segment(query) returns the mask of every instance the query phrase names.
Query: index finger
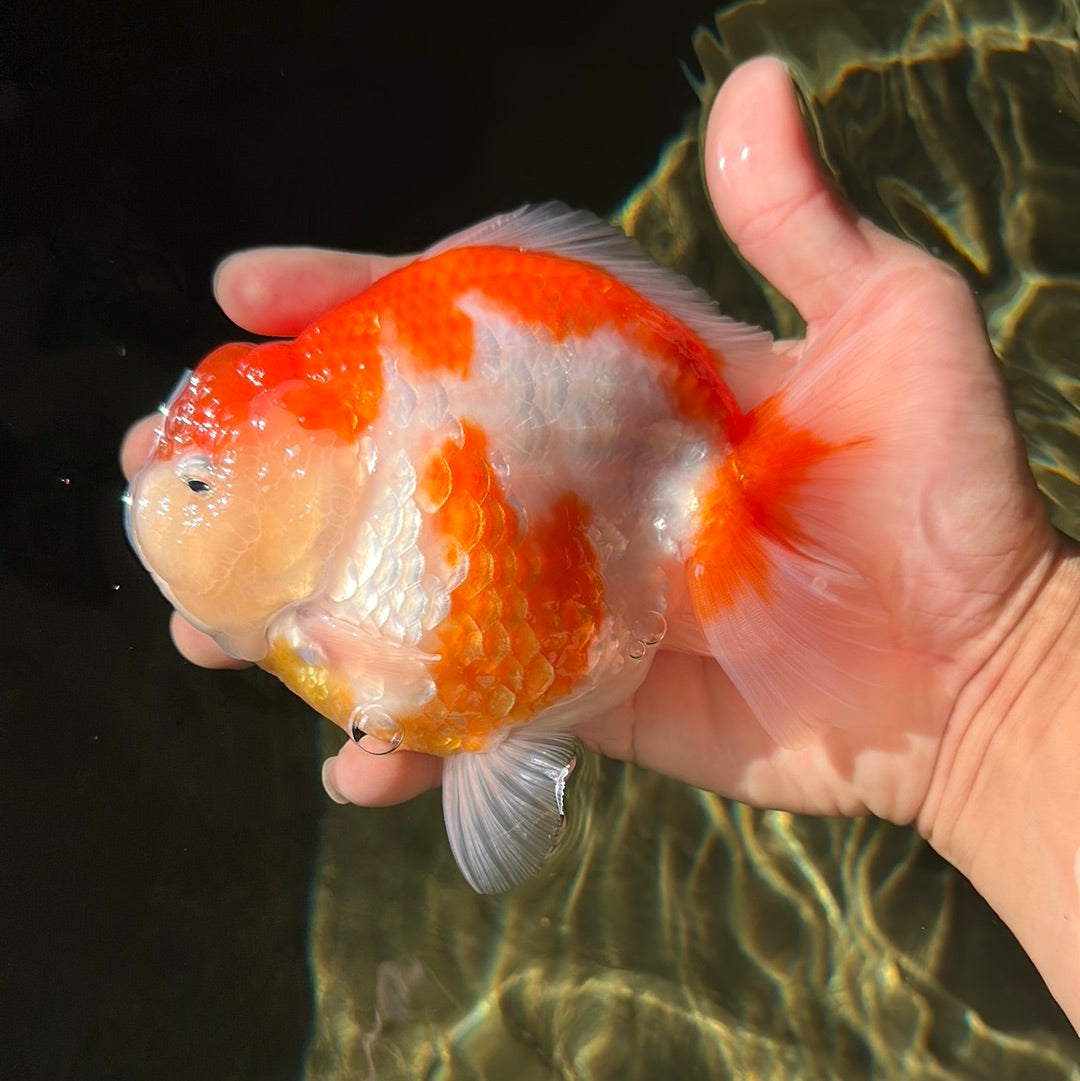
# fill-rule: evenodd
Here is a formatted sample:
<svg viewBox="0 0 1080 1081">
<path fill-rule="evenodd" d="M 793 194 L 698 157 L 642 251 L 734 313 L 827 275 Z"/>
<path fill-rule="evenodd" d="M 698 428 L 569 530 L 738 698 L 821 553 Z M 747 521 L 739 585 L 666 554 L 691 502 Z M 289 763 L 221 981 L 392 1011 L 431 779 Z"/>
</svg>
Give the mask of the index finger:
<svg viewBox="0 0 1080 1081">
<path fill-rule="evenodd" d="M 242 251 L 229 256 L 219 264 L 214 277 L 215 296 L 224 313 L 238 325 L 256 334 L 271 336 L 294 336 L 320 315 L 360 293 L 378 278 L 412 261 L 414 256 L 382 256 L 303 247 L 267 247 Z"/>
</svg>

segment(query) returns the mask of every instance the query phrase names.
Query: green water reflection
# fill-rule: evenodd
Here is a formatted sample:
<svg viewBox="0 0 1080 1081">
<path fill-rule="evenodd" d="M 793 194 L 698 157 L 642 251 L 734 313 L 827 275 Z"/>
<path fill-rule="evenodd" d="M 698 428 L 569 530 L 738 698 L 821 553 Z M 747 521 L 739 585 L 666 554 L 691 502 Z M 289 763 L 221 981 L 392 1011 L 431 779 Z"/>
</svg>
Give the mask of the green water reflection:
<svg viewBox="0 0 1080 1081">
<path fill-rule="evenodd" d="M 312 916 L 312 959 L 316 1020 L 306 1067 L 310 1081 L 338 1078 L 657 1078 L 666 1071 L 686 1079 L 1080 1078 L 1080 1045 L 1012 937 L 963 880 L 908 831 L 869 821 L 816 820 L 751 810 L 609 762 L 573 791 L 578 832 L 540 879 L 505 899 L 474 896 L 451 866 L 435 793 L 403 808 L 359 814 L 337 807 L 325 816 Z M 828 165 L 859 210 L 953 263 L 977 289 L 1029 448 L 1032 467 L 1060 527 L 1080 537 L 1080 361 L 1077 344 L 1080 321 L 1080 13 L 1075 2 L 864 3 L 756 0 L 726 13 L 695 41 L 705 102 L 735 62 L 766 50 L 786 57 L 805 95 L 807 114 Z M 623 222 L 658 260 L 677 266 L 707 287 L 730 314 L 797 333 L 795 313 L 739 263 L 712 220 L 700 185 L 696 126 L 690 127 L 624 209 Z"/>
</svg>

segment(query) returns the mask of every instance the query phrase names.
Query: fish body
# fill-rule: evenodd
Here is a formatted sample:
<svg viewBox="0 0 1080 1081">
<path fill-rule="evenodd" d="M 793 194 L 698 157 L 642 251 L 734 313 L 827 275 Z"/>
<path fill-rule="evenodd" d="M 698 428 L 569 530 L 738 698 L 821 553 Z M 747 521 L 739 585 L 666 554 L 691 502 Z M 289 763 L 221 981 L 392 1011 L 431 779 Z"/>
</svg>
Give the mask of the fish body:
<svg viewBox="0 0 1080 1081">
<path fill-rule="evenodd" d="M 623 238 L 587 215 L 550 204 L 500 218 L 444 242 L 315 322 L 293 342 L 222 346 L 191 372 L 168 405 L 157 444 L 130 491 L 128 531 L 140 556 L 177 609 L 235 656 L 259 663 L 344 730 L 446 758 L 444 801 L 451 846 L 468 880 L 483 892 L 504 889 L 533 873 L 548 852 L 562 812 L 562 787 L 573 762 L 572 725 L 627 700 L 641 684 L 660 642 L 716 656 L 760 717 L 782 738 L 820 721 L 820 705 L 793 690 L 803 680 L 829 682 L 830 638 L 807 644 L 797 628 L 809 611 L 837 623 L 839 640 L 875 620 L 851 597 L 852 571 L 799 517 L 814 501 L 814 475 L 835 455 L 857 455 L 868 439 L 849 425 L 825 434 L 799 423 L 800 391 L 764 333 L 723 319 L 685 282 L 644 262 Z"/>
</svg>

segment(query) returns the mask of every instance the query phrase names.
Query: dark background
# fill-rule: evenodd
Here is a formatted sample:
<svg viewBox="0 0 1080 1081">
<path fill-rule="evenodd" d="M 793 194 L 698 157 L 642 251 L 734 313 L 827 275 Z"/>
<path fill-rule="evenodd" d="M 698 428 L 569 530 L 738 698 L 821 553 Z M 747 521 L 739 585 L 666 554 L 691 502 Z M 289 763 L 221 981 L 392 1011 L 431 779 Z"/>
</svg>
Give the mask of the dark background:
<svg viewBox="0 0 1080 1081">
<path fill-rule="evenodd" d="M 629 5 L 481 3 L 412 5 L 341 3 L 31 3 L 0 6 L 0 597 L 0 854 L 0 1078 L 293 1078 L 298 1072 L 310 1020 L 306 951 L 307 891 L 323 797 L 314 721 L 268 678 L 196 670 L 174 655 L 166 635 L 166 606 L 128 551 L 122 535 L 117 447 L 128 422 L 153 408 L 203 352 L 238 333 L 213 307 L 209 279 L 217 259 L 234 248 L 265 243 L 305 243 L 379 250 L 412 250 L 489 213 L 553 196 L 607 215 L 649 170 L 696 100 L 681 70 L 695 25 L 712 17 L 706 0 Z"/>
</svg>

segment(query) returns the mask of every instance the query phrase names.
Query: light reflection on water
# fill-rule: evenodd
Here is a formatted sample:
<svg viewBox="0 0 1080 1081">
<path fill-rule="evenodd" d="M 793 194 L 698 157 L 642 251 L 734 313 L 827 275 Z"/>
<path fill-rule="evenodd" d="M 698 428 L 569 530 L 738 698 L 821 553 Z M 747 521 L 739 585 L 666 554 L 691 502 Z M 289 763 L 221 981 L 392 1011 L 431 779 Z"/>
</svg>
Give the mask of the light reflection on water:
<svg viewBox="0 0 1080 1081">
<path fill-rule="evenodd" d="M 308 1061 L 307 1078 L 655 1078 L 674 1067 L 685 1078 L 1077 1078 L 1080 1068 L 1065 1037 L 995 1029 L 990 1021 L 1027 1024 L 1044 1004 L 1038 979 L 1002 925 L 992 918 L 962 879 L 949 871 L 911 832 L 867 820 L 819 820 L 746 808 L 607 762 L 595 784 L 575 787 L 575 799 L 590 804 L 591 828 L 540 880 L 505 898 L 479 898 L 461 881 L 432 825 L 441 819 L 438 797 L 423 798 L 407 809 L 356 816 L 336 807 L 325 821 L 323 861 L 314 899 L 312 952 L 319 1020 Z"/>
<path fill-rule="evenodd" d="M 1019 947 L 967 884 L 909 831 L 870 821 L 818 820 L 748 809 L 611 762 L 601 765 L 596 781 L 573 786 L 571 816 L 580 828 L 539 880 L 505 898 L 476 897 L 455 872 L 443 835 L 438 795 L 360 816 L 338 807 L 326 813 L 311 915 L 315 1023 L 305 1072 L 310 1081 L 338 1078 L 656 1078 L 670 1071 L 686 1079 L 1080 1078 L 1080 1047 Z M 1029 448 L 1033 470 L 1060 527 L 1080 537 L 1080 361 L 1076 329 L 1080 324 L 1080 60 L 1077 4 L 979 0 L 874 5 L 856 3 L 767 0 L 738 7 L 717 20 L 721 38 L 698 36 L 706 100 L 736 61 L 766 50 L 784 56 L 801 86 L 824 156 L 853 202 L 873 219 L 954 263 L 977 289 Z M 659 261 L 674 264 L 710 289 L 730 314 L 797 333 L 797 316 L 745 270 L 724 243 L 704 202 L 693 129 L 669 149 L 653 178 L 629 201 L 622 220 Z"/>
</svg>

